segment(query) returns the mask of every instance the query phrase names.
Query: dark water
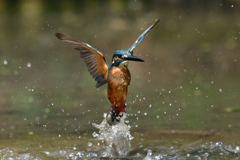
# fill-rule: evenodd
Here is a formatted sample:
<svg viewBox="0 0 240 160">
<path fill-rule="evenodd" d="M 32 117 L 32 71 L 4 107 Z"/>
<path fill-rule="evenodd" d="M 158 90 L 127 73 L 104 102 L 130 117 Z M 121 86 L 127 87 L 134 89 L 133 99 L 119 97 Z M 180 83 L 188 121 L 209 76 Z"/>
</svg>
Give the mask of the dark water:
<svg viewBox="0 0 240 160">
<path fill-rule="evenodd" d="M 114 52 L 119 49 L 128 49 L 140 34 L 157 19 L 162 19 L 136 48 L 134 54 L 145 60 L 145 63 L 130 63 L 129 67 L 132 77 L 127 99 L 127 124 L 131 126 L 130 132 L 134 138 L 131 142 L 131 149 L 127 156 L 121 158 L 138 159 L 149 158 L 162 159 L 239 159 L 240 134 L 240 85 L 239 81 L 240 75 L 239 32 L 240 27 L 238 2 L 215 3 L 202 10 L 201 5 L 185 6 L 154 2 L 148 5 L 141 1 L 132 1 L 121 3 L 85 3 L 82 7 L 80 2 L 75 2 L 80 8 L 76 8 L 73 2 L 61 2 L 57 8 L 41 1 L 19 2 L 17 6 L 8 8 L 7 3 L 1 2 L 0 27 L 0 155 L 2 159 L 89 159 L 98 159 L 106 149 L 104 143 L 93 137 L 92 132 L 99 132 L 91 123 L 101 123 L 104 113 L 110 113 L 110 106 L 106 94 L 106 85 L 96 90 L 95 82 L 89 74 L 84 63 L 79 57 L 79 53 L 66 44 L 58 40 L 54 35 L 58 31 L 90 44 L 102 52 L 109 63 Z"/>
</svg>

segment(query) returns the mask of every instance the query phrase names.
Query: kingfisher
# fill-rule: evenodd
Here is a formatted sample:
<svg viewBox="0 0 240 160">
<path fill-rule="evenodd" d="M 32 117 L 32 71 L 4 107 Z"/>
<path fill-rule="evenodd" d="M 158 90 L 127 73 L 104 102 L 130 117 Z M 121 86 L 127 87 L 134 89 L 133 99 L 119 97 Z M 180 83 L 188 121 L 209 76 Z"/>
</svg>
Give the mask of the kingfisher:
<svg viewBox="0 0 240 160">
<path fill-rule="evenodd" d="M 128 50 L 117 50 L 113 55 L 112 60 L 112 64 L 108 65 L 107 61 L 102 53 L 90 45 L 86 43 L 76 40 L 66 35 L 59 33 L 55 34 L 57 38 L 66 42 L 72 46 L 80 52 L 80 56 L 86 64 L 88 70 L 97 83 L 95 88 L 98 88 L 106 83 L 108 84 L 107 95 L 112 107 L 111 110 L 111 118 L 112 122 L 119 122 L 121 118 L 122 113 L 126 111 L 126 106 L 125 102 L 129 85 L 131 80 L 131 76 L 128 67 L 128 62 L 133 61 L 144 62 L 144 60 L 140 58 L 133 55 L 133 51 L 138 44 L 142 41 L 144 37 L 160 20 L 158 20 L 145 30 L 137 39 Z"/>
</svg>

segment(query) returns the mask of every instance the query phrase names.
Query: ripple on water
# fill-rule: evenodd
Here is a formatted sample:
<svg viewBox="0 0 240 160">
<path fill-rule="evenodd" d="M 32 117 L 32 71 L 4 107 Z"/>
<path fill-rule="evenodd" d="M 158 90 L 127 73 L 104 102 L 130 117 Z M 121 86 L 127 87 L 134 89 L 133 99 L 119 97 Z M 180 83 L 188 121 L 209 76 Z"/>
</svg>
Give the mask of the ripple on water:
<svg viewBox="0 0 240 160">
<path fill-rule="evenodd" d="M 22 138 L 9 140 L 4 143 L 1 141 L 2 146 L 0 149 L 0 159 L 32 159 L 36 160 L 57 159 L 108 159 L 108 157 L 113 157 L 119 159 L 140 159 L 149 160 L 172 159 L 209 159 L 240 159 L 240 146 L 234 146 L 221 142 L 204 142 L 199 140 L 189 141 L 188 138 L 179 140 L 173 137 L 166 139 L 162 142 L 163 138 L 158 138 L 158 136 L 150 136 L 145 139 L 140 138 L 136 133 L 134 141 L 131 141 L 133 138 L 130 133 L 130 126 L 126 124 L 125 117 L 126 119 L 126 114 L 124 114 L 121 122 L 113 125 L 109 125 L 106 119 L 107 115 L 105 115 L 103 121 L 99 124 L 92 124 L 100 131 L 81 135 L 78 134 L 74 135 L 69 139 L 69 135 L 66 136 L 57 134 L 58 139 L 53 141 L 53 136 L 49 135 L 49 137 L 44 135 L 36 136 L 31 139 Z M 14 144 L 17 140 L 18 142 Z"/>
<path fill-rule="evenodd" d="M 85 150 L 79 151 L 78 148 L 68 148 L 50 151 L 42 150 L 33 150 L 18 148 L 17 147 L 13 148 L 5 148 L 0 150 L 0 155 L 1 159 L 32 159 L 37 160 L 56 159 L 73 159 L 71 160 L 80 159 L 108 159 L 108 157 L 116 157 L 119 159 L 140 159 L 149 160 L 172 159 L 180 159 L 178 160 L 187 159 L 203 159 L 207 160 L 212 159 L 240 159 L 240 153 L 239 146 L 235 147 L 225 143 L 219 142 L 214 143 L 210 142 L 194 147 L 190 147 L 181 149 L 173 147 L 167 149 L 159 148 L 152 149 L 148 149 L 152 147 L 143 147 L 141 152 L 136 148 L 131 148 L 131 151 L 134 150 L 138 150 L 138 153 L 127 155 L 115 155 L 114 156 L 112 152 L 108 153 L 107 152 L 108 147 L 103 150 L 97 151 L 87 151 Z M 120 154 L 126 153 L 130 148 L 126 148 L 128 149 L 124 152 L 120 152 Z"/>
</svg>

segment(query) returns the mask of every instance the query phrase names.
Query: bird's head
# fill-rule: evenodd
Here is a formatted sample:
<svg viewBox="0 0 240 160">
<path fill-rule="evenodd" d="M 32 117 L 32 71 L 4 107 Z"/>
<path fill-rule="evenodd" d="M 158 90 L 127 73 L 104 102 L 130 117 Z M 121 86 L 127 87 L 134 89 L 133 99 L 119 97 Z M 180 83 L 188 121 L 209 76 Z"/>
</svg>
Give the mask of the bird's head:
<svg viewBox="0 0 240 160">
<path fill-rule="evenodd" d="M 112 61 L 112 66 L 119 66 L 122 62 L 133 61 L 137 61 L 144 62 L 144 60 L 135 56 L 132 56 L 128 51 L 122 50 L 118 50 L 113 54 Z"/>
</svg>

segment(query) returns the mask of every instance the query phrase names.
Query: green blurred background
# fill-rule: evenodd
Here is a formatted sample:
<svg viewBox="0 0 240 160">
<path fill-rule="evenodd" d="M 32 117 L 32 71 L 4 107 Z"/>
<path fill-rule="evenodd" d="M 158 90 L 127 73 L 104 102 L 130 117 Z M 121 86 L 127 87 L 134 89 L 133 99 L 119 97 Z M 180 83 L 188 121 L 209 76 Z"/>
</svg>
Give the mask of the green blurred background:
<svg viewBox="0 0 240 160">
<path fill-rule="evenodd" d="M 240 56 L 239 52 L 240 26 L 240 0 L 217 0 L 213 1 L 205 0 L 159 0 L 144 1 L 140 0 L 107 0 L 103 1 L 93 0 L 69 1 L 25 0 L 16 0 L 8 1 L 0 0 L 0 135 L 6 137 L 23 134 L 23 135 L 49 133 L 75 134 L 93 132 L 94 128 L 91 123 L 100 123 L 103 118 L 103 113 L 110 113 L 110 106 L 106 94 L 107 84 L 96 90 L 95 84 L 78 52 L 65 43 L 58 40 L 54 34 L 58 32 L 63 33 L 81 41 L 88 43 L 103 53 L 110 65 L 112 54 L 117 50 L 122 49 L 127 50 L 141 33 L 158 19 L 161 20 L 136 48 L 134 54 L 145 60 L 145 63 L 130 62 L 129 68 L 132 75 L 132 79 L 127 99 L 127 110 L 129 123 L 136 132 L 168 130 L 202 130 L 222 132 L 240 133 L 240 81 Z"/>
</svg>

